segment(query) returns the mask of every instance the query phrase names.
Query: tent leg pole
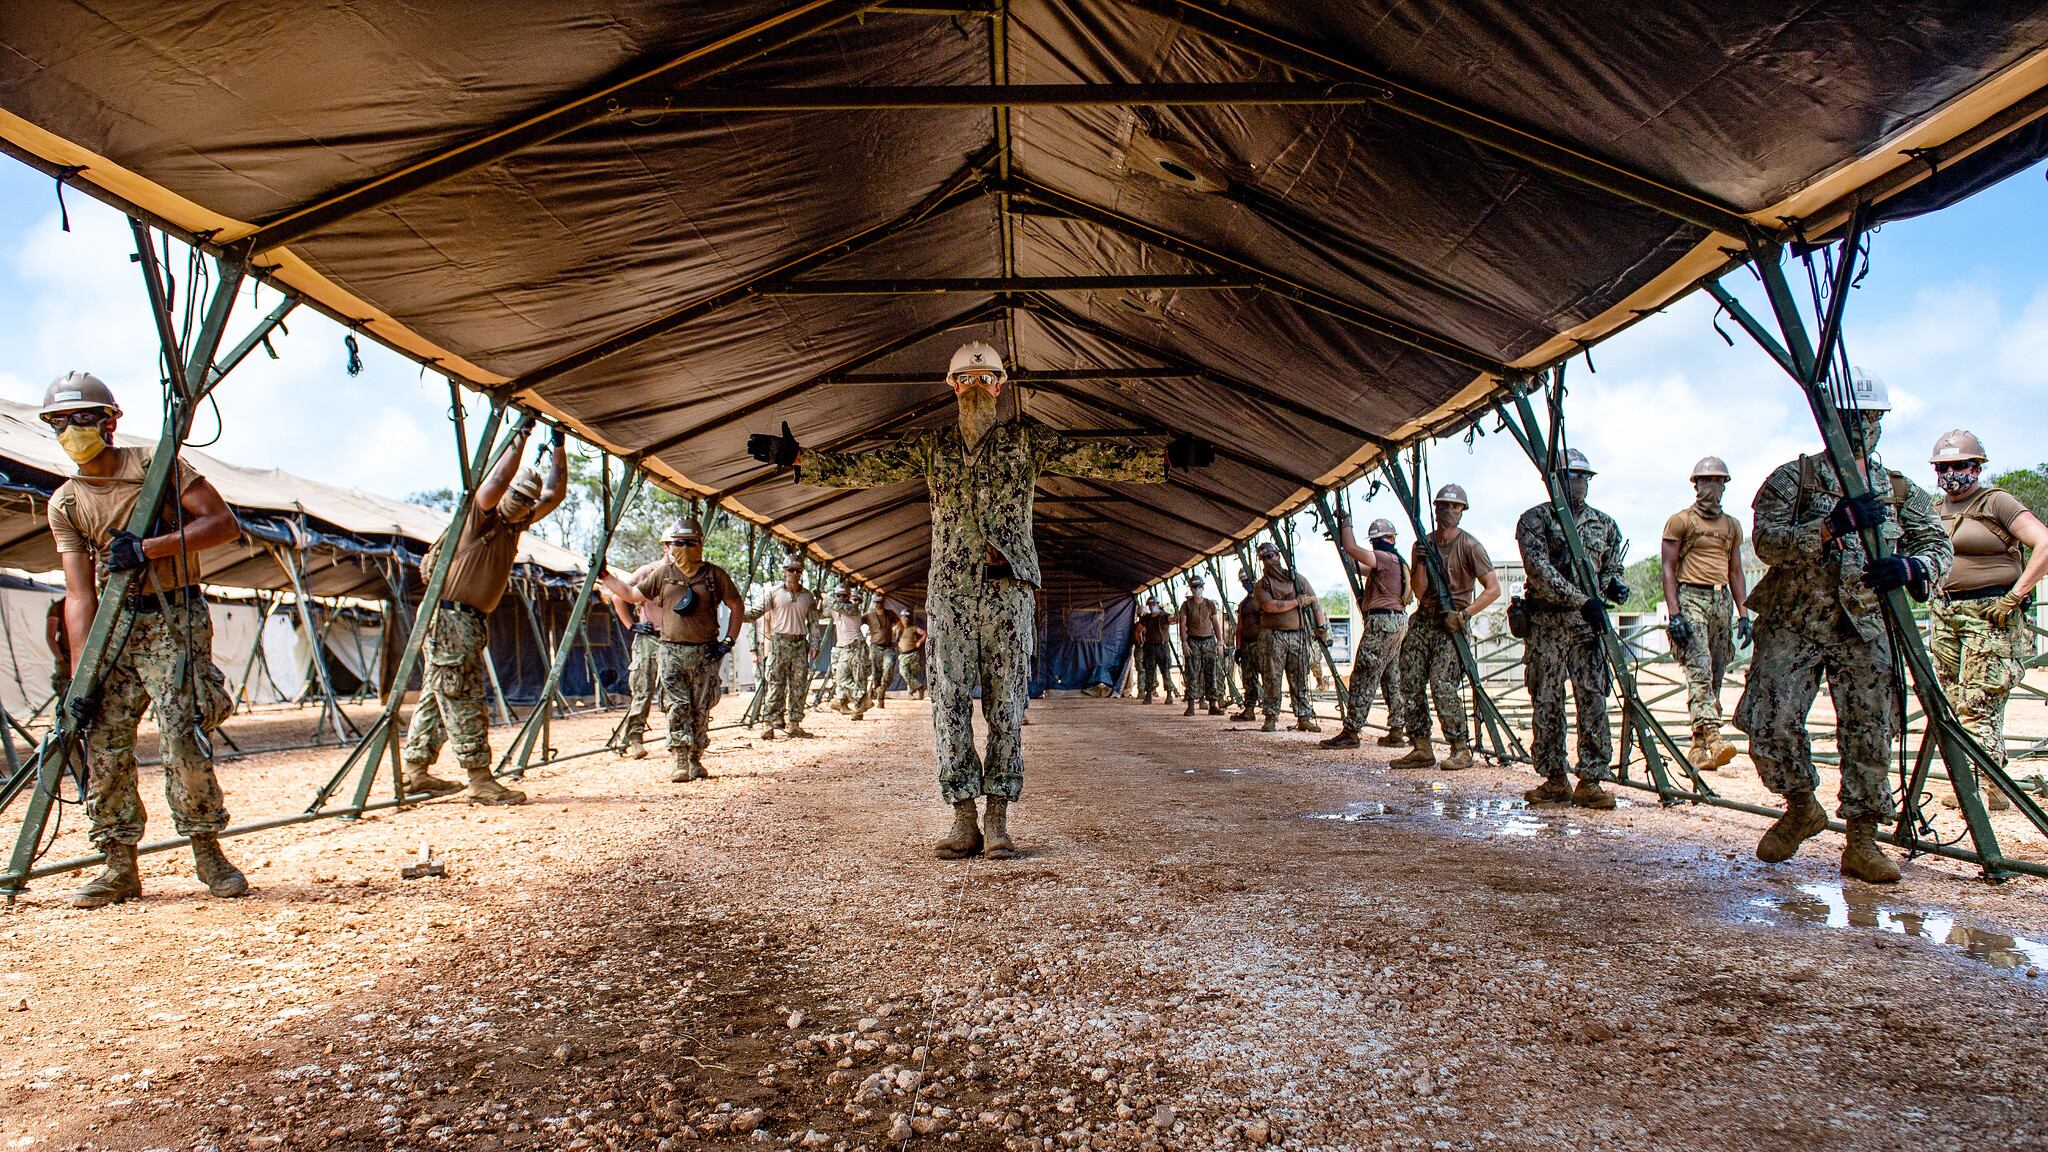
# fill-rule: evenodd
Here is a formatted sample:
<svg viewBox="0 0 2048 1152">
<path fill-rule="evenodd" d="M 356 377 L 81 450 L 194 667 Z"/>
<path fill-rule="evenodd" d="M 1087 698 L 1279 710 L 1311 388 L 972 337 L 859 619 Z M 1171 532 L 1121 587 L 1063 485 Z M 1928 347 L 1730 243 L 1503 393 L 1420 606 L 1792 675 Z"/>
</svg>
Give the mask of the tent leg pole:
<svg viewBox="0 0 2048 1152">
<path fill-rule="evenodd" d="M 268 547 L 275 560 L 286 572 L 292 584 L 296 611 L 309 643 L 309 661 L 321 699 L 321 726 L 331 722 L 337 742 L 342 741 L 344 728 L 353 736 L 360 740 L 361 734 L 343 713 L 334 692 L 325 659 L 325 629 L 315 627 L 305 588 L 301 554 L 295 550 L 289 552 L 273 544 Z M 319 739 L 319 727 L 315 726 L 315 741 Z"/>
</svg>

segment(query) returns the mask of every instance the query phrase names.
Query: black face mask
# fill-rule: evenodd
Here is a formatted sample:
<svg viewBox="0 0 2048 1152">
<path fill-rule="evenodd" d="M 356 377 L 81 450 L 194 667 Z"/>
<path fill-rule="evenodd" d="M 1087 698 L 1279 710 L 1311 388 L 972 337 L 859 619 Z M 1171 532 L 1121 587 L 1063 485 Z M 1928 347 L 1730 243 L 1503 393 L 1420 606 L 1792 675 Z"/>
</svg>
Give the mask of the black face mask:
<svg viewBox="0 0 2048 1152">
<path fill-rule="evenodd" d="M 1384 538 L 1375 538 L 1370 543 L 1374 550 L 1394 555 L 1399 557 L 1399 550 L 1392 541 Z"/>
</svg>

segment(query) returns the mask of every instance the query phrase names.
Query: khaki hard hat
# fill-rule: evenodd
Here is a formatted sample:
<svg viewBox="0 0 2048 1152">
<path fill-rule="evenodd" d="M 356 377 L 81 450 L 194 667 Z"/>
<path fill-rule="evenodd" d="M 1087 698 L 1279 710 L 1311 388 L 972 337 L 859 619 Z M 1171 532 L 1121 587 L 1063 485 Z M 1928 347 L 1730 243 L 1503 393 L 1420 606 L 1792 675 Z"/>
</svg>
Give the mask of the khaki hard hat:
<svg viewBox="0 0 2048 1152">
<path fill-rule="evenodd" d="M 788 572 L 802 572 L 805 566 L 804 561 L 799 557 L 792 557 L 787 560 L 783 566 L 783 571 Z"/>
<path fill-rule="evenodd" d="M 1449 503 L 1458 505 L 1462 507 L 1469 507 L 1469 502 L 1463 488 L 1456 484 L 1445 484 L 1437 490 L 1433 502 L 1439 504 Z"/>
<path fill-rule="evenodd" d="M 123 414 L 109 386 L 91 373 L 72 371 L 54 380 L 48 387 L 38 415 L 44 417 L 63 412 L 102 408 L 110 410 L 117 417 Z"/>
<path fill-rule="evenodd" d="M 1707 456 L 1700 459 L 1693 467 L 1690 478 L 1694 480 L 1705 479 L 1718 479 L 1726 481 L 1732 478 L 1727 466 L 1721 458 L 1713 456 Z"/>
<path fill-rule="evenodd" d="M 538 502 L 543 486 L 543 481 L 539 471 L 531 467 L 521 468 L 510 483 L 509 491 L 528 502 Z"/>
<path fill-rule="evenodd" d="M 1393 539 L 1397 533 L 1395 526 L 1390 520 L 1383 518 L 1377 518 L 1370 523 L 1367 534 L 1368 539 Z"/>
<path fill-rule="evenodd" d="M 965 372 L 992 372 L 1000 379 L 1007 379 L 1007 373 L 1000 355 L 994 347 L 982 341 L 972 341 L 963 345 L 954 353 L 947 372 L 948 380 Z"/>
<path fill-rule="evenodd" d="M 694 517 L 683 517 L 674 523 L 663 535 L 661 539 L 663 544 L 690 543 L 701 543 L 703 539 L 702 527 Z"/>
<path fill-rule="evenodd" d="M 1829 393 L 1839 411 L 1875 412 L 1882 413 L 1892 409 L 1887 386 L 1882 380 L 1861 369 L 1855 369 L 1846 383 L 1830 380 L 1828 387 Z"/>
<path fill-rule="evenodd" d="M 1576 473 L 1589 476 L 1597 475 L 1597 471 L 1592 468 L 1588 459 L 1582 451 L 1575 449 L 1567 449 L 1565 453 L 1561 471 L 1568 473 Z"/>
<path fill-rule="evenodd" d="M 1936 442 L 1931 454 L 1930 463 L 1983 462 L 1988 458 L 1981 442 L 1974 433 L 1960 428 L 1944 433 Z"/>
</svg>

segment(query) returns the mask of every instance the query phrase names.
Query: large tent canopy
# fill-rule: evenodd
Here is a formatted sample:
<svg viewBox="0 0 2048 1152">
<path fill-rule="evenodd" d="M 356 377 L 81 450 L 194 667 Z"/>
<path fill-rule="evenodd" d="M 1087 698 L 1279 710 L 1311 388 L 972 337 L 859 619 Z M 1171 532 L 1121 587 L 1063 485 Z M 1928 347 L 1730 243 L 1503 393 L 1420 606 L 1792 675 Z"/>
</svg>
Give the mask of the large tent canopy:
<svg viewBox="0 0 2048 1152">
<path fill-rule="evenodd" d="M 1342 3 L 1311 0 L 793 0 L 303 4 L 260 0 L 27 0 L 0 13 L 0 139 L 12 154 L 253 266 L 330 314 L 468 383 L 537 409 L 644 465 L 664 483 L 808 543 L 845 572 L 899 595 L 923 584 L 929 512 L 917 484 L 835 494 L 749 460 L 744 437 L 788 422 L 805 444 L 853 446 L 951 418 L 940 374 L 959 341 L 992 340 L 1011 361 L 1024 414 L 1059 428 L 1142 436 L 1191 431 L 1219 444 L 1217 464 L 1158 487 L 1046 479 L 1038 517 L 1050 584 L 1128 590 L 1217 551 L 1404 443 L 1469 422 L 1508 386 L 1667 304 L 1759 243 L 1802 242 L 1837 232 L 1856 203 L 1920 212 L 2040 154 L 2048 4 L 1809 0 L 1792 3 Z"/>
</svg>

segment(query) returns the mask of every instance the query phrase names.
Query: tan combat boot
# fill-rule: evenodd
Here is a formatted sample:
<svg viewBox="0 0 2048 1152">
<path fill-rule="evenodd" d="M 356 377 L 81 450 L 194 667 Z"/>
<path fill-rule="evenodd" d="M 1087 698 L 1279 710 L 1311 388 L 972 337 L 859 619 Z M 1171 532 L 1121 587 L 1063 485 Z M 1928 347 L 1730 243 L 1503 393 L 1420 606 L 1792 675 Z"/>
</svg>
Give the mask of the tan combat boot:
<svg viewBox="0 0 2048 1152">
<path fill-rule="evenodd" d="M 494 777 L 489 768 L 471 769 L 467 775 L 467 794 L 470 804 L 477 805 L 508 806 L 523 804 L 527 799 L 526 794 L 521 791 L 504 787 Z"/>
<path fill-rule="evenodd" d="M 1444 771 L 1459 771 L 1469 769 L 1474 765 L 1474 755 L 1469 741 L 1452 741 L 1449 756 L 1441 765 Z"/>
<path fill-rule="evenodd" d="M 805 729 L 798 723 L 793 722 L 788 726 L 786 734 L 790 739 L 806 738 L 811 738 L 812 734 Z"/>
<path fill-rule="evenodd" d="M 103 846 L 107 861 L 102 871 L 75 890 L 71 900 L 72 906 L 79 908 L 94 908 L 138 898 L 142 893 L 135 845 L 110 843 Z"/>
<path fill-rule="evenodd" d="M 1321 732 L 1320 723 L 1314 717 L 1297 717 L 1293 730 L 1308 732 Z"/>
<path fill-rule="evenodd" d="M 1393 769 L 1433 769 L 1438 766 L 1431 738 L 1425 735 L 1417 738 L 1409 752 L 1391 762 L 1389 767 Z"/>
<path fill-rule="evenodd" d="M 954 806 L 954 822 L 950 833 L 935 846 L 934 853 L 939 859 L 952 860 L 965 859 L 981 853 L 984 843 L 973 799 L 958 802 Z"/>
<path fill-rule="evenodd" d="M 1785 861 L 1795 854 L 1800 843 L 1826 829 L 1827 813 L 1810 790 L 1786 797 L 1786 811 L 1766 832 L 1757 845 L 1756 855 L 1759 860 L 1773 863 Z"/>
<path fill-rule="evenodd" d="M 1320 746 L 1328 748 L 1340 748 L 1347 749 L 1360 747 L 1359 730 L 1347 724 L 1335 735 L 1319 742 Z"/>
<path fill-rule="evenodd" d="M 245 895 L 248 890 L 247 877 L 224 856 L 217 835 L 196 834 L 191 837 L 191 846 L 198 876 L 207 887 L 211 895 L 217 898 L 233 898 Z"/>
<path fill-rule="evenodd" d="M 1722 736 L 1717 727 L 1710 732 L 1710 739 L 1712 748 L 1713 764 L 1716 769 L 1726 766 L 1735 759 L 1738 754 L 1737 749 L 1728 743 Z"/>
<path fill-rule="evenodd" d="M 1226 710 L 1218 702 L 1212 701 L 1207 705 L 1207 714 L 1213 716 L 1221 716 L 1226 714 Z"/>
<path fill-rule="evenodd" d="M 1376 740 L 1377 745 L 1383 747 L 1396 747 L 1409 745 L 1410 741 L 1403 725 L 1395 724 L 1387 733 Z"/>
<path fill-rule="evenodd" d="M 1613 810 L 1617 805 L 1613 794 L 1601 786 L 1598 781 L 1582 779 L 1572 791 L 1570 799 L 1577 806 L 1598 810 Z"/>
<path fill-rule="evenodd" d="M 1269 714 L 1264 717 L 1262 725 L 1260 730 L 1267 733 L 1276 732 L 1278 728 L 1277 714 Z"/>
<path fill-rule="evenodd" d="M 1712 729 L 1705 725 L 1695 725 L 1692 730 L 1693 736 L 1686 754 L 1688 760 L 1696 770 L 1703 772 L 1714 771 L 1717 766 L 1714 756 Z"/>
<path fill-rule="evenodd" d="M 453 781 L 435 777 L 429 773 L 430 764 L 406 761 L 403 768 L 402 784 L 406 795 L 417 795 L 440 796 L 462 791 L 463 785 Z"/>
<path fill-rule="evenodd" d="M 646 757 L 647 753 L 643 743 L 639 740 L 634 740 L 621 751 L 624 758 L 638 760 Z"/>
<path fill-rule="evenodd" d="M 1016 848 L 1006 828 L 1007 800 L 989 796 L 985 801 L 985 811 L 982 823 L 982 834 L 985 846 L 984 853 L 988 859 L 997 860 L 1012 859 L 1016 854 Z"/>
<path fill-rule="evenodd" d="M 1556 805 L 1570 802 L 1574 794 L 1565 775 L 1549 776 L 1536 788 L 1524 791 L 1524 801 L 1531 805 Z"/>
<path fill-rule="evenodd" d="M 1881 850 L 1875 838 L 1877 820 L 1871 818 L 1857 818 L 1848 820 L 1847 840 L 1841 857 L 1840 870 L 1843 875 L 1875 884 L 1892 884 L 1901 881 L 1901 872 L 1896 863 Z"/>
<path fill-rule="evenodd" d="M 1247 704 L 1242 710 L 1234 714 L 1230 715 L 1229 719 L 1235 722 L 1248 722 L 1257 718 L 1257 712 L 1254 706 Z"/>
</svg>

